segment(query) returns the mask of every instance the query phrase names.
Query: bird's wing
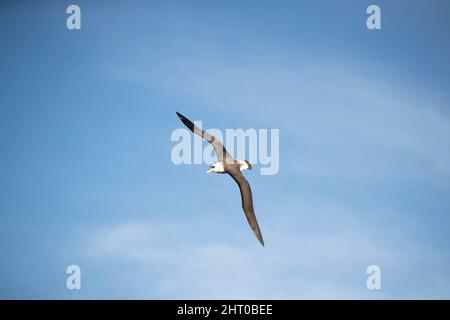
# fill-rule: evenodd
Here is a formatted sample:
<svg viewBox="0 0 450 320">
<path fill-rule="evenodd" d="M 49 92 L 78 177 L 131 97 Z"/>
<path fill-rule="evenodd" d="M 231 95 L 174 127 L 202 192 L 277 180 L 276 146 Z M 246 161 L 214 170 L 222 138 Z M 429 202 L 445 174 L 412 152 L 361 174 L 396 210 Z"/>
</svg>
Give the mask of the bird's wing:
<svg viewBox="0 0 450 320">
<path fill-rule="evenodd" d="M 264 242 L 254 211 L 252 193 L 249 183 L 243 175 L 237 165 L 233 170 L 228 169 L 228 174 L 235 180 L 238 185 L 240 190 L 242 203 L 242 207 L 244 211 L 249 224 L 256 236 L 260 243 L 264 246 Z"/>
<path fill-rule="evenodd" d="M 196 126 L 188 119 L 182 115 L 180 113 L 176 112 L 177 115 L 184 124 L 194 133 L 198 135 L 206 140 L 213 145 L 215 151 L 217 155 L 217 157 L 220 162 L 229 164 L 234 163 L 234 159 L 227 151 L 223 145 L 215 136 L 211 135 L 205 131 Z"/>
</svg>

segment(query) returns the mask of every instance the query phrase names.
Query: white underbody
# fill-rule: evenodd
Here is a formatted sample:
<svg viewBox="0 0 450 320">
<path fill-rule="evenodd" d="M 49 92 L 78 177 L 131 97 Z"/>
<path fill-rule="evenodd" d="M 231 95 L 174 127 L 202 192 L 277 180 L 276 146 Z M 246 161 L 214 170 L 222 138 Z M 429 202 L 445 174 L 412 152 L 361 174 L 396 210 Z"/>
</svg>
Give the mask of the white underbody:
<svg viewBox="0 0 450 320">
<path fill-rule="evenodd" d="M 213 163 L 207 171 L 206 173 L 212 173 L 210 172 L 219 173 L 225 173 L 225 171 L 224 166 L 222 162 L 215 162 L 217 163 Z M 249 164 L 246 161 L 242 160 L 236 160 L 236 162 L 240 165 L 240 169 L 241 171 L 246 170 L 250 168 Z"/>
</svg>

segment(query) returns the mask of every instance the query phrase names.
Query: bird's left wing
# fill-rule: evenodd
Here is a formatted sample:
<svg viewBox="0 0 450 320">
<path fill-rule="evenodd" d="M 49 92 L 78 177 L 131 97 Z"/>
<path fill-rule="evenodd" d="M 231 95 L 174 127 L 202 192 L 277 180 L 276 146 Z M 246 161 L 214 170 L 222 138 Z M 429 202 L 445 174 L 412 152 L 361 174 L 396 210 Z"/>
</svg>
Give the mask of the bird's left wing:
<svg viewBox="0 0 450 320">
<path fill-rule="evenodd" d="M 260 243 L 264 246 L 264 242 L 261 231 L 258 224 L 254 210 L 253 204 L 252 193 L 250 185 L 246 179 L 243 175 L 238 166 L 233 169 L 228 171 L 228 174 L 235 180 L 238 185 L 240 190 L 242 203 L 242 207 L 244 211 L 249 224 L 256 236 Z"/>
</svg>

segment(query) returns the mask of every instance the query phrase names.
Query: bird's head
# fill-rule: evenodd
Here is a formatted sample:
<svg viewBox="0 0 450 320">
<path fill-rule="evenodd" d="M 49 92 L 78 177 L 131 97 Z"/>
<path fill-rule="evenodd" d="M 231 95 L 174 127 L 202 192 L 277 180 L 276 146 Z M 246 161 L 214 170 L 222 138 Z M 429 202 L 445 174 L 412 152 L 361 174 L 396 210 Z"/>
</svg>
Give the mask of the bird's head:
<svg viewBox="0 0 450 320">
<path fill-rule="evenodd" d="M 215 162 L 217 163 L 212 164 L 206 172 L 208 174 L 212 172 L 217 173 L 224 173 L 225 171 L 223 164 L 224 163 L 219 162 Z"/>
</svg>

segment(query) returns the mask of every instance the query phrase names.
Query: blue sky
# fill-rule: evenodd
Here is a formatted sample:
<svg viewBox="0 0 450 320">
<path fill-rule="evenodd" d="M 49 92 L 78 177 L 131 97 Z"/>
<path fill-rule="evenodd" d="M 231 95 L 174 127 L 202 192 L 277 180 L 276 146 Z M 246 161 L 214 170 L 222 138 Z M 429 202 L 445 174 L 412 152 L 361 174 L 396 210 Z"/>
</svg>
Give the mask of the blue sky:
<svg viewBox="0 0 450 320">
<path fill-rule="evenodd" d="M 383 299 L 450 298 L 450 115 L 449 111 L 450 57 L 448 1 L 132 1 L 80 1 L 83 29 L 71 32 L 65 28 L 67 1 L 3 1 L 0 5 L 0 148 L 0 298 L 114 298 L 162 299 L 187 298 L 256 298 Z M 174 165 L 170 160 L 172 130 L 182 127 L 174 112 L 178 110 L 193 120 L 202 120 L 205 128 L 276 128 L 280 130 L 280 171 L 274 176 L 261 176 L 257 170 L 245 173 L 253 188 L 255 208 L 267 247 L 261 248 L 247 224 L 239 202 L 238 188 L 227 176 L 205 175 L 206 165 Z M 367 5 L 379 4 L 382 11 L 382 31 L 369 31 L 365 25 Z M 82 272 L 82 290 L 66 290 L 67 265 L 78 264 Z M 382 269 L 381 291 L 366 289 L 366 268 L 373 263 Z"/>
</svg>

